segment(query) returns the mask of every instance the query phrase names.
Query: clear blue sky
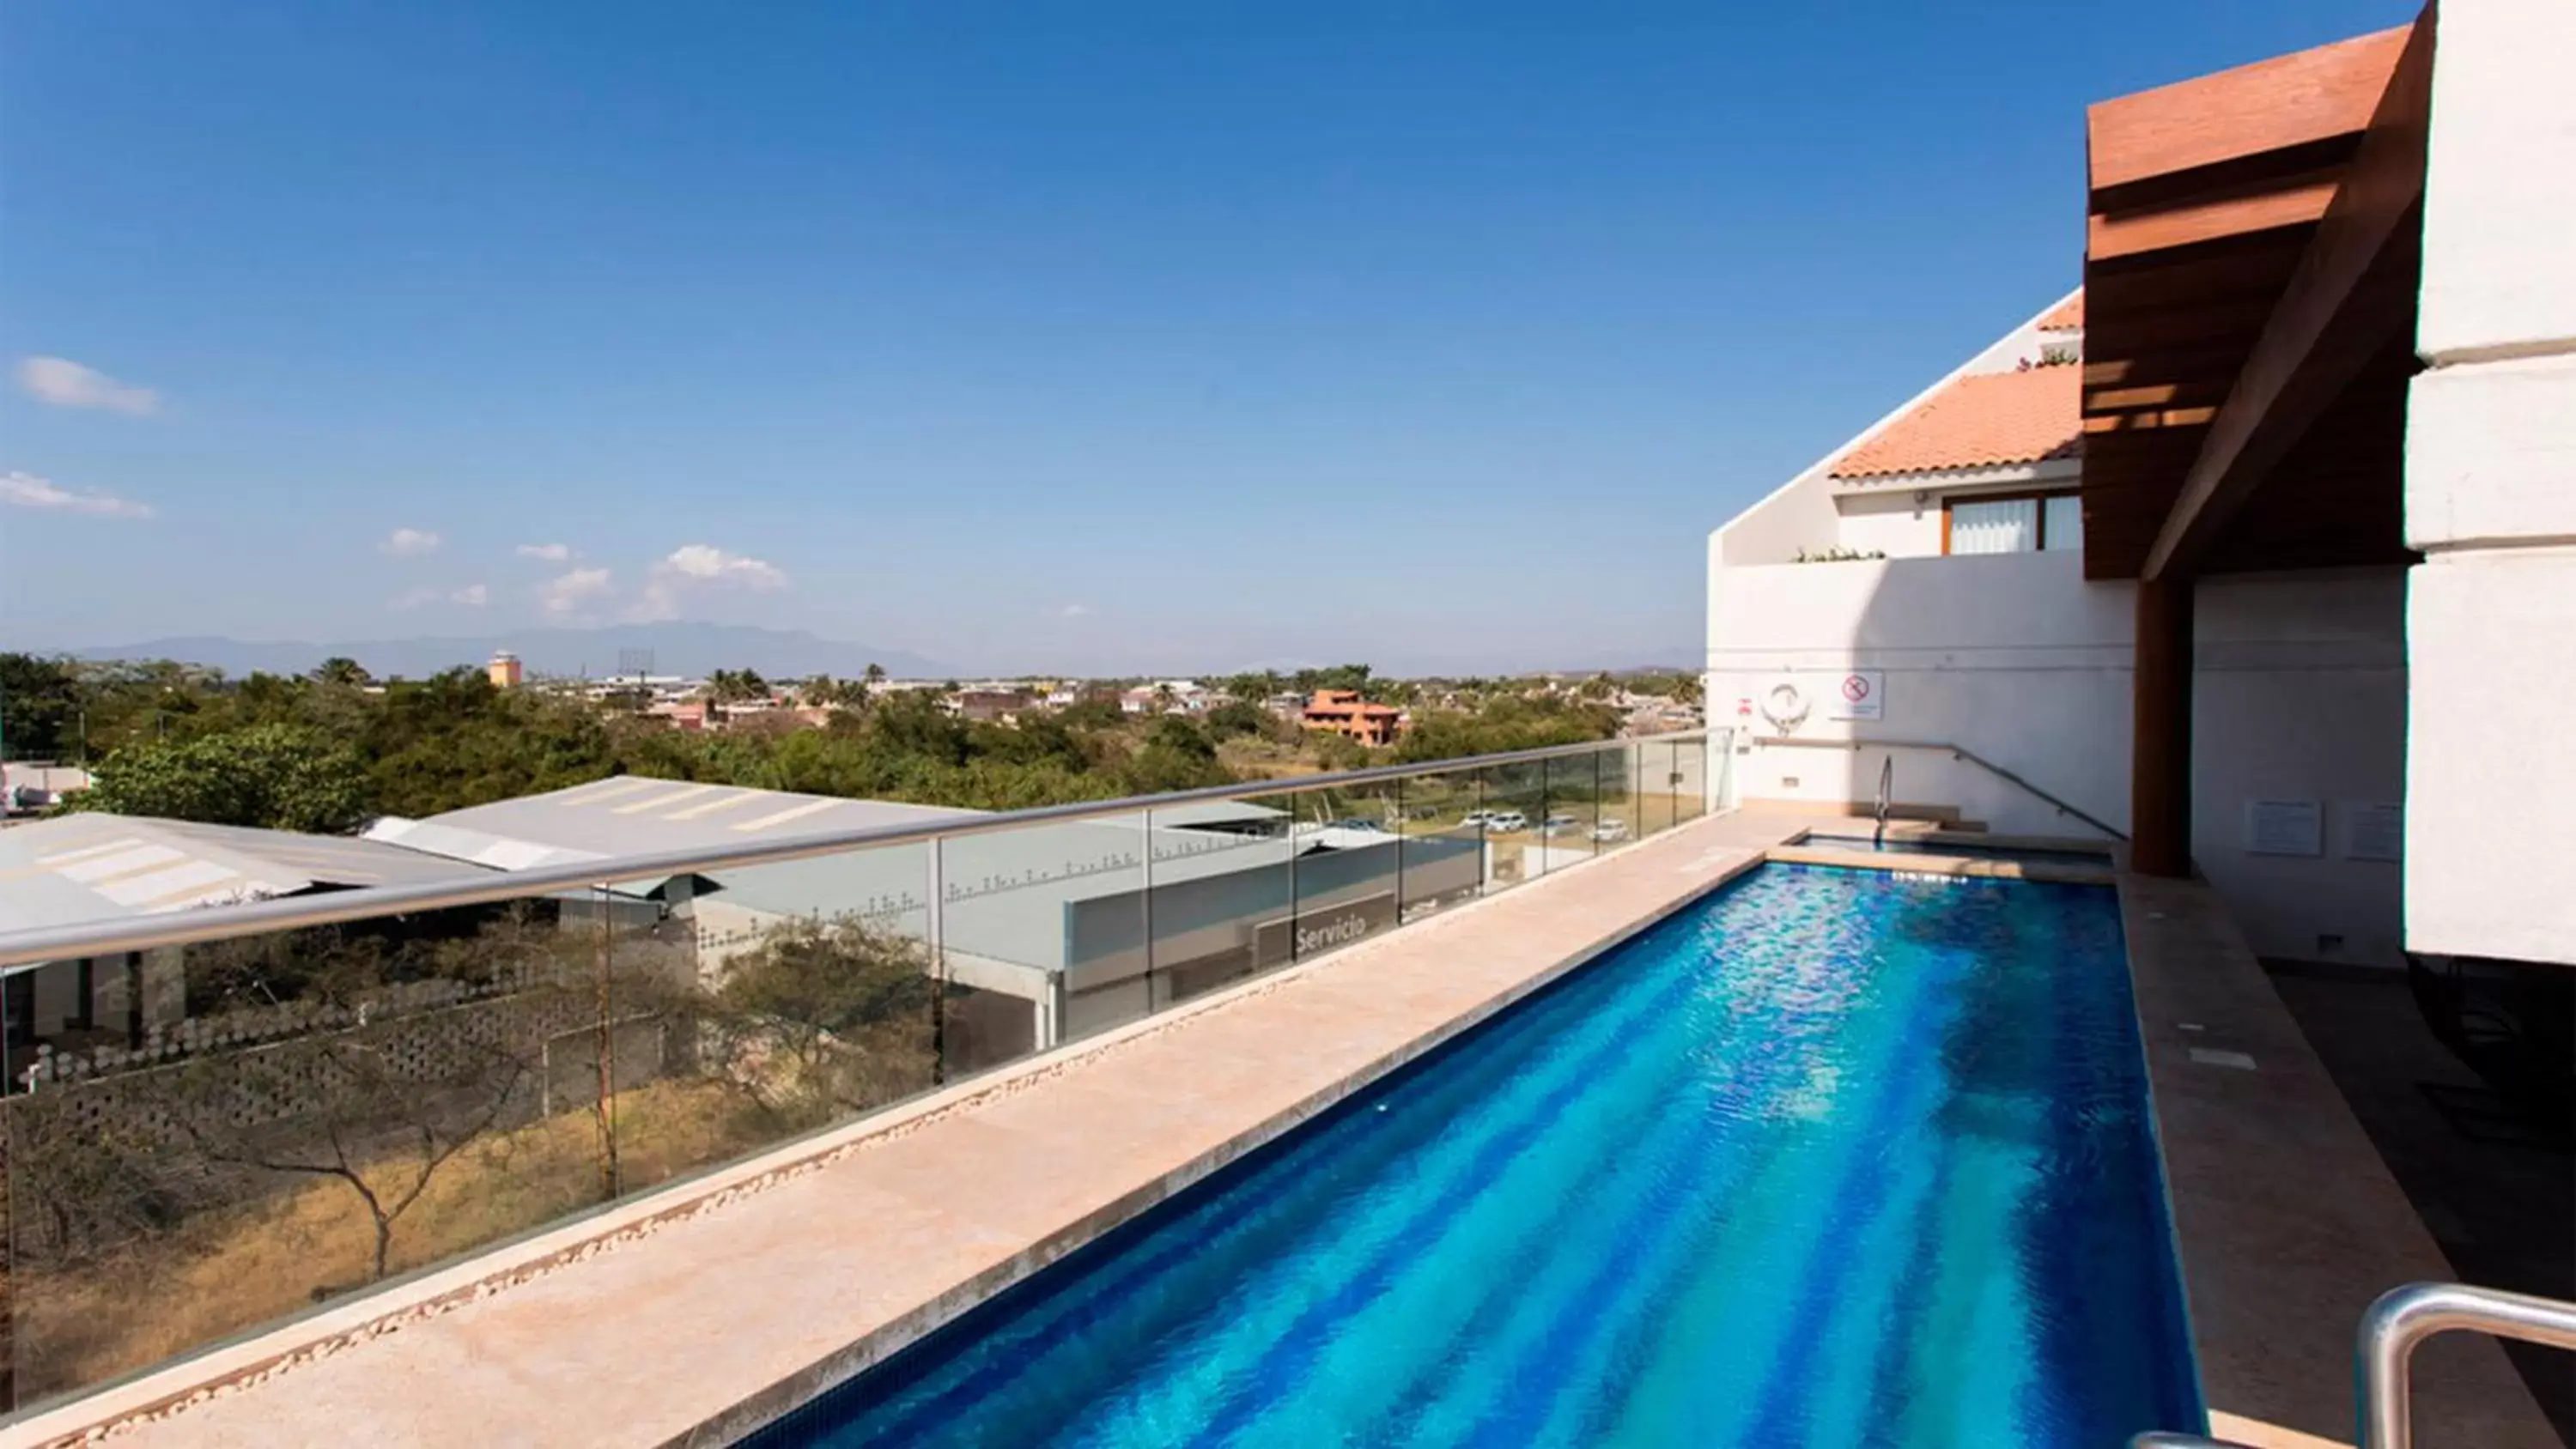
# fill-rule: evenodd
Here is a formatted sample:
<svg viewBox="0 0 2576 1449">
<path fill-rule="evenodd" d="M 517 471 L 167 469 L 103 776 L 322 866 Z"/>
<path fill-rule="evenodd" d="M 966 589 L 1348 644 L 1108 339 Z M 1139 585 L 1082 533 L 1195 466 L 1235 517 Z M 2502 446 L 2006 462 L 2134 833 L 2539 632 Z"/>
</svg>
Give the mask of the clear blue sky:
<svg viewBox="0 0 2576 1449">
<path fill-rule="evenodd" d="M 1700 640 L 1705 532 L 2078 279 L 2085 102 L 2405 20 L 2415 7 L 2385 0 L 2169 0 L 2150 13 L 2099 4 L 995 4 L 313 3 L 12 0 L 0 28 L 0 646 L 85 646 L 187 632 L 315 640 L 462 633 L 660 614 L 797 627 L 976 668 L 1171 669 L 1347 658 L 1578 665 L 1687 654 Z"/>
</svg>

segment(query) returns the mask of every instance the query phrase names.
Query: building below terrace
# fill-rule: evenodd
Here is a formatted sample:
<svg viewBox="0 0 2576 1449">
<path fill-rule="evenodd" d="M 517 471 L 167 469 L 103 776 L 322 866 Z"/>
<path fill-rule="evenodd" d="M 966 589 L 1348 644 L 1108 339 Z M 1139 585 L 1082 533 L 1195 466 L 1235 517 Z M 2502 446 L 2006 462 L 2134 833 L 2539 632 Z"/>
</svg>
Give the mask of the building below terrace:
<svg viewBox="0 0 2576 1449">
<path fill-rule="evenodd" d="M 1345 822 L 1291 822 L 1285 811 L 1239 801 L 1158 809 L 1151 824 L 1086 821 L 962 837 L 945 842 L 936 928 L 950 980 L 960 988 L 947 1020 L 996 1059 L 1107 1028 L 1288 958 L 1292 899 L 1300 929 L 1367 934 L 1476 891 L 1496 853 L 1477 837 L 1406 837 Z M 367 840 L 504 871 L 664 850 L 715 853 L 798 836 L 973 819 L 977 811 L 627 777 L 410 820 L 389 817 L 369 829 Z M 903 937 L 926 941 L 934 931 L 927 848 L 919 844 L 610 885 L 627 917 L 666 921 L 684 933 L 703 972 L 715 972 L 783 920 L 855 916 Z M 1147 845 L 1151 846 L 1153 973 L 1145 971 Z"/>
</svg>

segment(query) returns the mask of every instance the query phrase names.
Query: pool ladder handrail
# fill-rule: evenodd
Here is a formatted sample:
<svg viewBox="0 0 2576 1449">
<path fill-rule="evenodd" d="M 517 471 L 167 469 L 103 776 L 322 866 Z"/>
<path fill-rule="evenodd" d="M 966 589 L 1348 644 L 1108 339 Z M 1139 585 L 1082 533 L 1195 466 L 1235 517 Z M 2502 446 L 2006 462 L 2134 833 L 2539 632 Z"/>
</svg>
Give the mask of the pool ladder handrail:
<svg viewBox="0 0 2576 1449">
<path fill-rule="evenodd" d="M 2443 1332 L 2470 1331 L 2576 1352 L 2576 1303 L 2454 1283 L 2416 1282 L 2388 1290 L 2365 1311 L 2358 1330 L 2355 1351 L 2355 1378 L 2358 1407 L 2358 1449 L 2413 1449 L 2410 1361 L 2417 1346 Z M 2133 1436 L 2130 1449 L 2243 1449 L 2228 1442 L 2190 1433 L 2152 1431 Z"/>
<path fill-rule="evenodd" d="M 1883 848 L 1892 799 L 1892 778 L 1893 754 L 1882 757 L 1882 766 L 1877 787 L 1873 849 Z"/>
</svg>

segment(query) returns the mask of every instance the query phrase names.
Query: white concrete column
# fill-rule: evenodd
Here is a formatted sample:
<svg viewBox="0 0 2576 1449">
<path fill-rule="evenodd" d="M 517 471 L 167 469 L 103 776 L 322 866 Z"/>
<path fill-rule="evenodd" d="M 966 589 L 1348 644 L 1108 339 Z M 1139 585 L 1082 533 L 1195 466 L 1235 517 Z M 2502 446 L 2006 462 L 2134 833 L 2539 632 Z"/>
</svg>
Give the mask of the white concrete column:
<svg viewBox="0 0 2576 1449">
<path fill-rule="evenodd" d="M 2412 384 L 2406 462 L 2406 537 L 2427 559 L 2410 572 L 2408 609 L 2410 681 L 2405 890 L 2409 949 L 2576 963 L 2576 898 L 2565 864 L 2576 857 L 2576 550 L 2576 91 L 2564 73 L 2576 49 L 2576 5 L 2566 0 L 2446 0 L 2439 17 L 2429 147 L 2419 352 L 2428 367 Z"/>
</svg>

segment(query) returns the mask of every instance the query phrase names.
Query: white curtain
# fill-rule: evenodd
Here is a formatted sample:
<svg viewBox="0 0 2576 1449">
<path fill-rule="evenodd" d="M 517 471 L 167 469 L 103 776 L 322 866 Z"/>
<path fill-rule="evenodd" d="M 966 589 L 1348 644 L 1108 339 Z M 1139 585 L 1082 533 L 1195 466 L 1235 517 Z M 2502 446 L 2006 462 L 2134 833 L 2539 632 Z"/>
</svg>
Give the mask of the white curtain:
<svg viewBox="0 0 2576 1449">
<path fill-rule="evenodd" d="M 1954 503 L 1950 509 L 1949 552 L 1955 555 L 2007 553 L 2033 550 L 2037 544 L 2040 499 L 2022 499 Z"/>
</svg>

